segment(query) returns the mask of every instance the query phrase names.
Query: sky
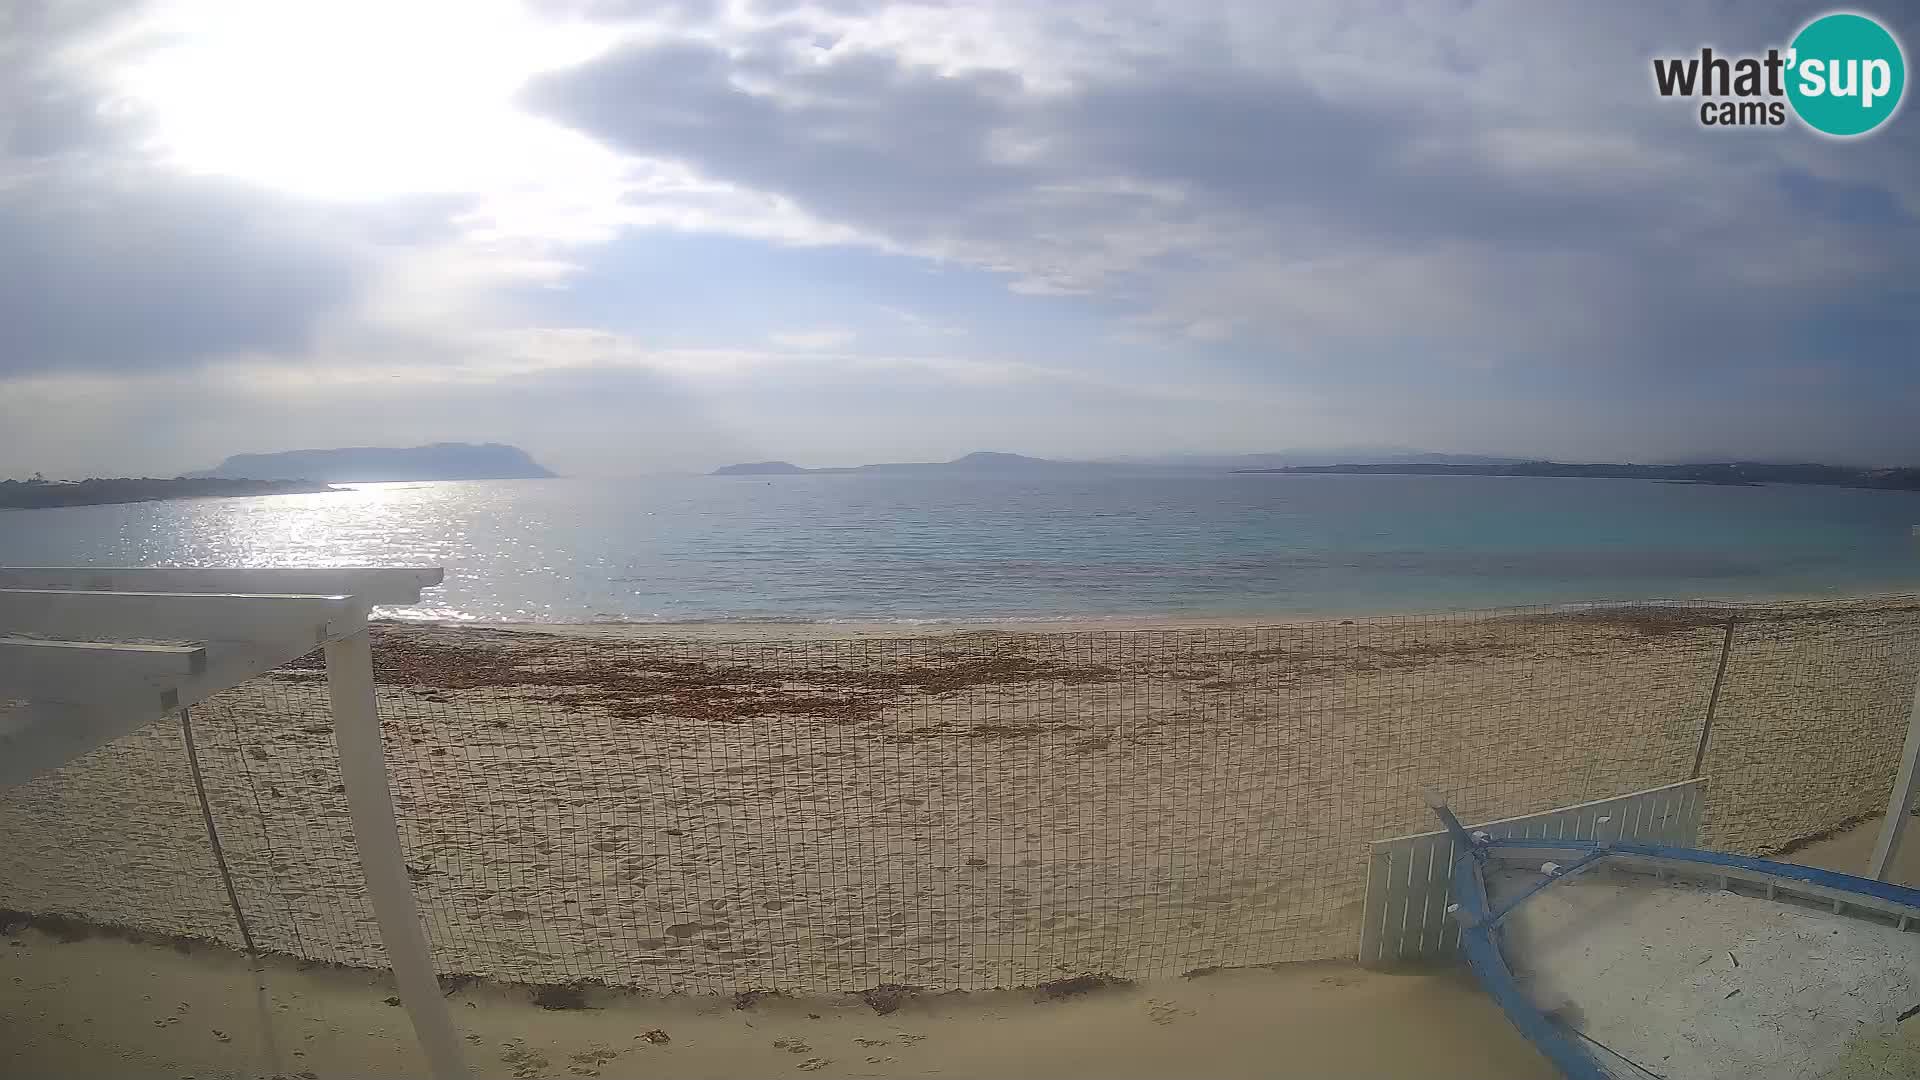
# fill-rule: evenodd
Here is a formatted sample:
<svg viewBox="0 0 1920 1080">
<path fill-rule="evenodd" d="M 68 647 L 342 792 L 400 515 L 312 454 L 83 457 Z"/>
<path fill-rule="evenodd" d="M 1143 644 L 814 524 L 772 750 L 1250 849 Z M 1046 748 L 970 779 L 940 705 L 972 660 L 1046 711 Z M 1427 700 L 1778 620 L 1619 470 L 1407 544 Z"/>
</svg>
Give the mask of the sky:
<svg viewBox="0 0 1920 1080">
<path fill-rule="evenodd" d="M 1067 458 L 1383 445 L 1580 460 L 1753 459 L 1920 465 L 1920 120 L 1911 106 L 1866 138 L 1836 141 L 1804 128 L 1703 129 L 1693 104 L 1653 93 L 1651 57 L 1780 47 L 1825 6 L 1755 3 L 1182 2 L 775 0 L 327 3 L 15 0 L 0 7 L 0 476 L 171 475 L 241 452 L 440 441 L 510 441 L 561 472 L 619 476 L 776 458 L 812 465 L 947 458 L 981 448 Z M 1868 7 L 1915 52 L 1920 17 Z"/>
</svg>

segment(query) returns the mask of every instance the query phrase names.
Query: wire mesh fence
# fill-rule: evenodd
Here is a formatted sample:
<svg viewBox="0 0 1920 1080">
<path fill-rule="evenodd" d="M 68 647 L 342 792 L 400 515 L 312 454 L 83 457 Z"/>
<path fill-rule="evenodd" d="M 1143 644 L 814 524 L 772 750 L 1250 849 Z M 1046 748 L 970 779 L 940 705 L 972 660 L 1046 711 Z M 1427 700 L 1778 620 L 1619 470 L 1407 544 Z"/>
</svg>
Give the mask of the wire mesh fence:
<svg viewBox="0 0 1920 1080">
<path fill-rule="evenodd" d="M 1758 854 L 1880 811 L 1891 786 L 1920 655 L 1920 597 L 1771 605 L 1639 604 L 1483 612 L 1251 628 L 737 640 L 617 632 L 548 634 L 394 625 L 375 632 L 380 711 L 408 866 L 441 970 L 521 983 L 596 981 L 657 991 L 829 990 L 903 984 L 942 989 L 1024 985 L 1090 972 L 1136 977 L 1351 954 L 1371 840 L 1426 827 L 1423 789 L 1441 789 L 1466 819 L 1523 814 L 1686 778 L 1713 704 L 1707 842 Z M 260 947 L 322 962 L 379 967 L 384 958 L 358 869 L 317 656 L 223 694 L 192 713 L 211 804 L 242 908 Z M 186 774 L 179 729 L 157 724 L 24 787 L 0 794 L 0 907 L 237 943 Z"/>
</svg>

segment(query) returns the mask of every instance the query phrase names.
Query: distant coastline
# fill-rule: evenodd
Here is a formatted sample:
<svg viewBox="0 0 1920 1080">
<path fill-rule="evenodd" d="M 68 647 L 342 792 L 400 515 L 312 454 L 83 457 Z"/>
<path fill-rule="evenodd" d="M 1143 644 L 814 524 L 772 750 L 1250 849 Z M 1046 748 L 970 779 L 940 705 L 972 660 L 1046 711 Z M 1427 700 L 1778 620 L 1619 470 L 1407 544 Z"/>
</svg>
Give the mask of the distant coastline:
<svg viewBox="0 0 1920 1080">
<path fill-rule="evenodd" d="M 1111 472 L 1123 470 L 1190 473 L 1196 472 L 1265 471 L 1285 466 L 1321 464 L 1384 463 L 1519 464 L 1527 459 L 1444 453 L 1417 449 L 1354 447 L 1337 451 L 1293 450 L 1227 455 L 1185 454 L 1134 456 L 1096 460 L 1064 460 L 982 450 L 942 462 L 888 462 L 847 466 L 809 468 L 782 459 L 732 464 L 713 470 L 713 476 L 761 476 L 815 474 L 919 473 L 1005 473 L 1050 471 Z"/>
<path fill-rule="evenodd" d="M 948 461 L 875 463 L 852 466 L 808 468 L 781 459 L 733 464 L 713 470 L 712 476 L 756 476 L 882 474 L 1093 473 L 1133 469 L 1178 473 L 1197 473 L 1550 477 L 1640 479 L 1672 484 L 1738 487 L 1790 484 L 1893 490 L 1920 490 L 1920 467 L 1866 468 L 1809 463 L 1720 462 L 1648 465 L 1628 463 L 1575 463 L 1438 454 L 1408 450 L 1405 460 L 1358 460 L 1294 464 L 1277 460 L 1279 454 L 1243 455 L 1236 459 L 1167 458 L 1114 461 L 1055 460 L 1010 453 L 975 452 Z"/>
<path fill-rule="evenodd" d="M 1714 463 L 1666 465 L 1608 464 L 1572 464 L 1542 461 L 1513 464 L 1351 464 L 1235 470 L 1250 473 L 1367 475 L 1449 475 L 1642 479 L 1673 483 L 1749 487 L 1767 484 L 1799 484 L 1894 490 L 1920 490 L 1920 467 L 1867 469 L 1815 464 Z"/>
<path fill-rule="evenodd" d="M 974 452 L 949 461 L 883 463 L 844 467 L 805 468 L 786 461 L 766 461 L 728 465 L 714 470 L 710 475 L 719 476 L 747 475 L 752 476 L 814 474 L 853 474 L 883 472 L 1009 472 L 1055 470 L 1114 470 L 1126 467 L 1113 463 L 1053 460 L 1008 453 Z"/>
<path fill-rule="evenodd" d="M 334 487 L 306 480 L 260 480 L 181 477 L 172 479 L 142 478 L 95 478 L 74 482 L 0 480 L 0 509 L 32 509 L 132 503 L 195 498 L 218 498 L 331 492 Z"/>
</svg>

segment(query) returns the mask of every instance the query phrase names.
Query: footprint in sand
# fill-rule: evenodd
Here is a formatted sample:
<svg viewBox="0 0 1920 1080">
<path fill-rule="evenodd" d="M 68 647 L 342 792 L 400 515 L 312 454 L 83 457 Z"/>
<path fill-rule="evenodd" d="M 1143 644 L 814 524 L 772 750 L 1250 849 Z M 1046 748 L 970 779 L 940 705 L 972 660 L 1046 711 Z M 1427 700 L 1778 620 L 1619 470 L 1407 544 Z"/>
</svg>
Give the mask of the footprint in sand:
<svg viewBox="0 0 1920 1080">
<path fill-rule="evenodd" d="M 1161 1025 L 1171 1024 L 1180 1017 L 1197 1015 L 1195 1010 L 1182 1008 L 1170 1002 L 1151 999 L 1147 1002 L 1149 1018 L 1155 1023 Z"/>
<path fill-rule="evenodd" d="M 800 1063 L 798 1067 L 801 1071 L 807 1071 L 809 1072 L 821 1070 L 831 1064 L 831 1059 L 819 1058 L 812 1058 Z"/>
</svg>

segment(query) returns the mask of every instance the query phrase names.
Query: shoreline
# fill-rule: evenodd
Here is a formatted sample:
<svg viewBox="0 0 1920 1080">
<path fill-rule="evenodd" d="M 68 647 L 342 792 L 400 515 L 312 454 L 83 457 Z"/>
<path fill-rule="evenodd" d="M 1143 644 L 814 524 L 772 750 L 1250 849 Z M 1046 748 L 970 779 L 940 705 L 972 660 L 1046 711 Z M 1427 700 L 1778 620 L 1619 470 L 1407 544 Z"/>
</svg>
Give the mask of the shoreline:
<svg viewBox="0 0 1920 1080">
<path fill-rule="evenodd" d="M 156 479 L 152 478 L 98 478 L 72 482 L 0 482 L 0 510 L 41 510 L 199 500 L 337 493 L 336 487 L 305 480 L 266 480 L 203 478 Z"/>
<path fill-rule="evenodd" d="M 376 616 L 375 624 L 618 640 L 718 640 L 731 641 L 941 637 L 976 634 L 1042 635 L 1071 633 L 1249 629 L 1307 629 L 1363 623 L 1385 623 L 1466 616 L 1485 617 L 1632 608 L 1740 608 L 1787 604 L 1874 604 L 1920 598 L 1920 587 L 1856 592 L 1772 593 L 1739 597 L 1651 597 L 1475 607 L 1379 609 L 1223 615 L 1186 614 L 999 617 L 906 620 L 756 619 L 558 622 L 502 621 L 437 617 Z"/>
</svg>

